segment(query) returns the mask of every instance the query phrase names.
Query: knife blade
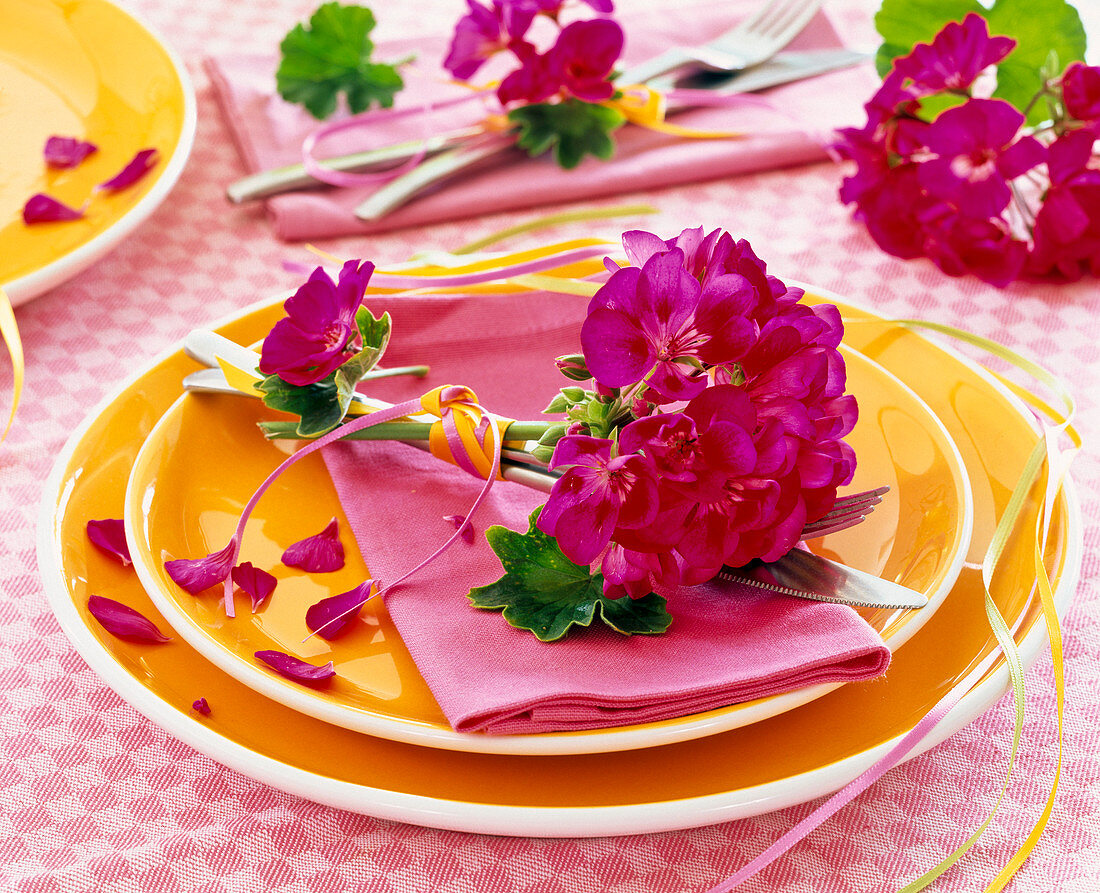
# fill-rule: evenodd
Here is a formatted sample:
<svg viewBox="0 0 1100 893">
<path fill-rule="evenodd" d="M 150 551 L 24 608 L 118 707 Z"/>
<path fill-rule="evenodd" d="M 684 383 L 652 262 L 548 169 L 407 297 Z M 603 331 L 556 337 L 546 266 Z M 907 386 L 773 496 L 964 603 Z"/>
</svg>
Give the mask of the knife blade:
<svg viewBox="0 0 1100 893">
<path fill-rule="evenodd" d="M 842 48 L 780 53 L 767 62 L 738 74 L 710 76 L 700 74 L 677 82 L 676 86 L 691 87 L 711 90 L 718 94 L 732 94 L 758 91 L 856 65 L 870 57 L 869 53 Z M 413 157 L 423 147 L 427 158 L 449 149 L 453 149 L 480 132 L 469 127 L 448 133 L 436 135 L 426 141 L 412 140 L 357 153 L 325 159 L 324 165 L 335 170 L 362 172 L 395 166 Z M 225 191 L 229 200 L 236 204 L 297 190 L 313 188 L 324 185 L 309 174 L 302 164 L 298 163 L 249 175 L 230 184 Z M 682 110 L 686 106 L 674 106 L 671 111 Z"/>
<path fill-rule="evenodd" d="M 806 599 L 866 607 L 915 609 L 925 607 L 929 601 L 924 594 L 889 580 L 843 565 L 802 549 L 794 549 L 773 562 L 755 561 L 743 567 L 726 569 L 719 574 L 719 578 L 752 583 L 774 591 Z"/>
</svg>

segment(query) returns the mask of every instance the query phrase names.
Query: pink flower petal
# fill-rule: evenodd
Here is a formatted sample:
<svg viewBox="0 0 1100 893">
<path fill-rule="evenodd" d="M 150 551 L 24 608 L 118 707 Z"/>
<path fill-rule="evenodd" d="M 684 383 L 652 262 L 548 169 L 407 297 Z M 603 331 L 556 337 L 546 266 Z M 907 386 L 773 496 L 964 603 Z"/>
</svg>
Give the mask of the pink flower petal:
<svg viewBox="0 0 1100 893">
<path fill-rule="evenodd" d="M 327 527 L 319 533 L 295 543 L 286 549 L 282 557 L 282 562 L 287 566 L 301 569 L 311 573 L 330 572 L 343 568 L 345 563 L 344 548 L 339 538 L 338 523 L 334 517 Z"/>
<path fill-rule="evenodd" d="M 218 583 L 223 582 L 230 576 L 236 554 L 236 542 L 234 538 L 226 547 L 199 559 L 178 559 L 165 562 L 165 570 L 174 582 L 189 593 L 196 594 Z"/>
<path fill-rule="evenodd" d="M 76 167 L 89 155 L 99 150 L 95 144 L 71 137 L 53 136 L 47 138 L 44 149 L 44 158 L 48 167 L 55 169 L 68 169 Z"/>
<path fill-rule="evenodd" d="M 231 580 L 250 597 L 252 605 L 252 612 L 255 613 L 260 605 L 270 596 L 277 586 L 277 579 L 271 574 L 253 566 L 251 562 L 244 562 L 231 570 Z"/>
<path fill-rule="evenodd" d="M 100 549 L 116 558 L 124 566 L 129 566 L 132 562 L 125 536 L 123 519 L 103 519 L 101 520 L 89 520 L 86 525 L 86 532 L 89 540 Z"/>
<path fill-rule="evenodd" d="M 159 158 L 159 151 L 154 148 L 140 150 L 134 157 L 120 172 L 110 179 L 100 184 L 97 188 L 101 190 L 112 191 L 120 191 L 133 185 L 142 179 L 156 164 Z"/>
<path fill-rule="evenodd" d="M 461 533 L 461 537 L 466 543 L 471 544 L 474 542 L 475 530 L 464 515 L 456 514 L 444 515 L 444 520 L 453 524 L 456 529 L 460 529 Z"/>
<path fill-rule="evenodd" d="M 170 637 L 165 635 L 146 617 L 134 609 L 115 600 L 91 594 L 88 600 L 88 610 L 107 631 L 120 638 L 149 643 L 161 643 L 170 641 Z"/>
<path fill-rule="evenodd" d="M 327 640 L 332 640 L 346 632 L 359 615 L 359 609 L 371 596 L 373 580 L 368 580 L 350 591 L 323 599 L 309 608 L 306 613 L 306 624 L 309 629 Z"/>
<path fill-rule="evenodd" d="M 74 209 L 43 193 L 37 193 L 27 200 L 22 212 L 24 223 L 28 225 L 40 223 L 70 221 L 81 219 L 84 215 L 83 209 Z"/>
<path fill-rule="evenodd" d="M 255 652 L 255 657 L 267 664 L 278 673 L 288 679 L 307 685 L 320 685 L 336 675 L 332 661 L 323 666 L 319 667 L 279 651 L 273 650 Z"/>
<path fill-rule="evenodd" d="M 211 712 L 211 709 L 205 697 L 201 697 L 192 703 L 192 709 L 204 716 L 209 716 Z"/>
</svg>

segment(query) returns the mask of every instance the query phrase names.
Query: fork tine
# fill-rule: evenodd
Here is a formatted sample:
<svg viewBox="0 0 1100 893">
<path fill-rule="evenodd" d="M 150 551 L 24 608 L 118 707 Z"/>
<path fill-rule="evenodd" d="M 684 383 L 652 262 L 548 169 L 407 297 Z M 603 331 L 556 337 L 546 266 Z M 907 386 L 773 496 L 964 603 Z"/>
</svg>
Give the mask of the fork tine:
<svg viewBox="0 0 1100 893">
<path fill-rule="evenodd" d="M 820 9 L 820 0 L 791 0 L 776 11 L 759 30 L 755 32 L 758 36 L 767 38 L 777 43 L 784 44 L 790 40 L 800 32 Z"/>
<path fill-rule="evenodd" d="M 793 7 L 796 11 L 808 0 L 768 0 L 753 16 L 744 20 L 741 26 L 741 30 L 757 36 L 766 36 L 788 17 Z"/>
</svg>

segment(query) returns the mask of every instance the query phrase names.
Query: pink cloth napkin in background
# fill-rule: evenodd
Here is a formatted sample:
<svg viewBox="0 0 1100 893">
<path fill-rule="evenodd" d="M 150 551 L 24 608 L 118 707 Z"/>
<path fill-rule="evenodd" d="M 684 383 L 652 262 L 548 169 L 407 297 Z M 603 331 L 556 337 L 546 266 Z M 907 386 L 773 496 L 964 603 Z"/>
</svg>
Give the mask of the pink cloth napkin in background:
<svg viewBox="0 0 1100 893">
<path fill-rule="evenodd" d="M 473 545 L 460 541 L 434 563 L 386 596 L 388 610 L 415 662 L 454 729 L 509 734 L 608 727 L 680 716 L 818 683 L 867 679 L 884 672 L 891 655 L 879 636 L 851 608 L 723 585 L 683 588 L 669 599 L 673 625 L 664 635 L 625 637 L 596 625 L 552 644 L 538 642 L 531 633 L 510 628 L 499 613 L 472 608 L 465 597 L 471 587 L 490 583 L 502 575 L 501 565 L 480 534 L 494 522 L 526 531 L 528 514 L 546 497 L 517 484 L 499 481 L 472 522 L 478 534 Z M 444 383 L 472 386 L 484 406 L 509 417 L 534 420 L 564 382 L 551 358 L 575 351 L 586 299 L 537 295 L 495 295 L 470 298 L 447 296 L 381 296 L 370 299 L 373 311 L 389 310 L 396 335 L 385 360 L 391 365 L 427 362 L 433 369 L 426 381 L 382 380 L 371 384 L 371 395 L 396 402 Z M 471 476 L 405 444 L 337 443 L 323 453 L 357 541 L 373 576 L 384 583 L 401 575 L 437 548 L 455 529 L 443 516 L 467 512 L 482 484 Z"/>
<path fill-rule="evenodd" d="M 862 121 L 862 104 L 870 93 L 869 71 L 864 67 L 830 73 L 762 93 L 777 111 L 750 107 L 698 109 L 676 116 L 675 124 L 706 130 L 734 130 L 758 134 L 742 140 L 685 140 L 627 125 L 616 133 L 617 153 L 609 163 L 588 158 L 573 171 L 563 171 L 547 156 L 532 160 L 517 150 L 495 157 L 491 168 L 467 172 L 376 222 L 359 222 L 351 213 L 377 186 L 341 189 L 324 188 L 272 197 L 265 202 L 277 236 L 290 241 L 377 232 L 503 211 L 595 198 L 822 160 L 827 157 L 821 140 L 811 135 Z M 207 58 L 206 65 L 227 124 L 249 173 L 301 161 L 301 141 L 320 123 L 275 95 L 274 55 Z M 698 44 L 728 29 L 756 5 L 756 0 L 735 0 L 690 7 L 671 6 L 624 19 L 627 38 L 624 62 L 646 59 L 673 44 Z M 462 93 L 463 89 L 443 83 L 448 76 L 439 66 L 448 45 L 447 36 L 379 44 L 374 56 L 385 61 L 416 52 L 418 74 L 409 75 L 396 103 L 399 108 Z M 478 103 L 470 103 L 434 116 L 428 124 L 407 119 L 389 121 L 364 137 L 343 135 L 324 141 L 325 154 L 344 154 L 465 126 L 485 116 Z M 843 45 L 825 14 L 819 14 L 790 46 L 790 50 L 810 50 Z"/>
</svg>

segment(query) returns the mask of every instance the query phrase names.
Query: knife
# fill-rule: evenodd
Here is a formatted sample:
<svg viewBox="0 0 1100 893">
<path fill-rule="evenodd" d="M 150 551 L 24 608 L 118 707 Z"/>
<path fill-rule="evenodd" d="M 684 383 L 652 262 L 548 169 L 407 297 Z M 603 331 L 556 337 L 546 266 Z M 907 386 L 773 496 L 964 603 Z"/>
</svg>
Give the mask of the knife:
<svg viewBox="0 0 1100 893">
<path fill-rule="evenodd" d="M 678 81 L 676 86 L 708 89 L 719 95 L 758 91 L 856 65 L 870 57 L 869 53 L 843 48 L 781 53 L 767 62 L 733 76 L 721 74 L 700 74 Z M 324 166 L 339 171 L 365 171 L 395 166 L 414 156 L 423 148 L 426 158 L 449 149 L 453 149 L 480 133 L 478 129 L 466 128 L 448 133 L 435 135 L 426 141 L 412 140 L 375 149 L 323 160 Z M 227 186 L 226 195 L 232 203 L 240 203 L 296 190 L 324 185 L 308 174 L 302 164 L 298 163 L 249 175 Z M 685 107 L 675 107 L 669 111 L 681 110 Z"/>
<path fill-rule="evenodd" d="M 772 562 L 755 561 L 743 567 L 726 569 L 719 574 L 719 578 L 750 583 L 781 593 L 812 600 L 867 607 L 912 609 L 925 607 L 928 601 L 924 594 L 886 579 L 846 566 L 801 549 L 794 549 Z"/>
</svg>

